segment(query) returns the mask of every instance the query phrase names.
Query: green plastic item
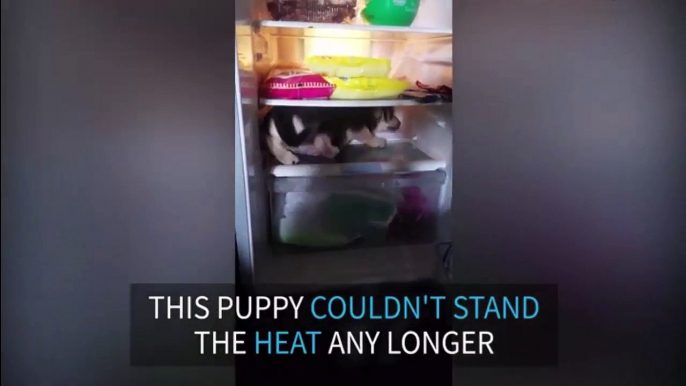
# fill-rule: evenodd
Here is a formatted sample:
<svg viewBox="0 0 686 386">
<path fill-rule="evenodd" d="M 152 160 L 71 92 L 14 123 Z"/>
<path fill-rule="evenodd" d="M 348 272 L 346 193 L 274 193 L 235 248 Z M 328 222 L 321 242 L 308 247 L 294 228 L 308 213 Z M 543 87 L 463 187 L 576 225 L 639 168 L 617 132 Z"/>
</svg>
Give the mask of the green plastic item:
<svg viewBox="0 0 686 386">
<path fill-rule="evenodd" d="M 282 219 L 279 228 L 280 239 L 282 243 L 304 247 L 319 248 L 330 248 L 343 247 L 362 237 L 369 238 L 370 227 L 383 227 L 385 236 L 385 229 L 396 214 L 396 205 L 391 198 L 368 193 L 335 193 L 329 196 L 315 212 L 317 217 L 309 218 Z"/>
<path fill-rule="evenodd" d="M 363 230 L 371 224 L 379 223 L 387 225 L 394 218 L 396 211 L 396 205 L 391 201 L 381 197 L 361 193 L 357 194 L 351 193 L 334 193 L 329 198 L 324 208 L 322 208 L 322 214 L 323 218 L 327 219 L 327 229 L 331 229 L 346 234 L 354 234 Z"/>
<path fill-rule="evenodd" d="M 373 25 L 398 26 L 410 26 L 414 20 L 418 11 L 420 0 L 368 0 L 366 6 L 361 14 L 366 21 Z"/>
<path fill-rule="evenodd" d="M 337 248 L 346 246 L 354 241 L 349 236 L 341 234 L 329 233 L 323 231 L 319 232 L 316 230 L 311 230 L 306 233 L 300 233 L 286 234 L 282 236 L 282 242 L 288 244 L 302 247 L 319 248 Z"/>
</svg>

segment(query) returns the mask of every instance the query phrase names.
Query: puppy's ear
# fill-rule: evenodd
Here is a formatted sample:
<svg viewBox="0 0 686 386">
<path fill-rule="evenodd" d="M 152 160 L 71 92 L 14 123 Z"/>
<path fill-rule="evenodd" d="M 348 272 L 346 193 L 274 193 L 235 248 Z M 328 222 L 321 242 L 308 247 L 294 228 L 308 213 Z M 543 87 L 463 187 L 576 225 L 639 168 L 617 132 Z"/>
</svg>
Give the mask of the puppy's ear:
<svg viewBox="0 0 686 386">
<path fill-rule="evenodd" d="M 384 110 L 385 114 L 384 119 L 385 117 L 385 122 L 387 126 L 387 130 L 393 132 L 398 131 L 401 125 L 401 121 L 395 116 L 393 107 L 389 107 Z"/>
<path fill-rule="evenodd" d="M 294 114 L 292 118 L 292 121 L 294 129 L 296 135 L 299 135 L 305 131 L 305 126 L 302 120 L 299 116 Z"/>
<path fill-rule="evenodd" d="M 393 119 L 394 115 L 394 108 L 392 107 L 388 107 L 383 109 L 383 118 L 385 122 L 389 122 Z"/>
<path fill-rule="evenodd" d="M 377 122 L 383 120 L 384 117 L 383 108 L 376 108 L 374 109 L 373 109 L 371 114 L 372 114 L 374 118 Z"/>
</svg>

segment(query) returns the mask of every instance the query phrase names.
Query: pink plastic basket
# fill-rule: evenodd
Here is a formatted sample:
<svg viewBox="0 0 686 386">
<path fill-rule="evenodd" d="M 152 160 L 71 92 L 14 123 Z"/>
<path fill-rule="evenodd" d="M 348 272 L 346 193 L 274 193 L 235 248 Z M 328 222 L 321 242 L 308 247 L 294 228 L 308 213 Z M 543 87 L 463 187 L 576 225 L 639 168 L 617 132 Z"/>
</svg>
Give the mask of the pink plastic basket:
<svg viewBox="0 0 686 386">
<path fill-rule="evenodd" d="M 327 81 L 320 75 L 302 71 L 284 71 L 284 72 L 273 75 L 264 81 L 260 89 L 260 97 L 270 99 L 328 99 L 333 93 L 335 86 Z"/>
</svg>

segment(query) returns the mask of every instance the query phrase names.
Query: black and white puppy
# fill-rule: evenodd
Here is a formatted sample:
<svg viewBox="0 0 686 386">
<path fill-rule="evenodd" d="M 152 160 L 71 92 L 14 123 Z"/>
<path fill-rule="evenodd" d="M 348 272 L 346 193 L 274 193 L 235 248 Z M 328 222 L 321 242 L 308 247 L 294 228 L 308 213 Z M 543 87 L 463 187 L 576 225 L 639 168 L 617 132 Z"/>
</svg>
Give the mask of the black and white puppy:
<svg viewBox="0 0 686 386">
<path fill-rule="evenodd" d="M 263 123 L 263 131 L 266 136 L 267 147 L 279 162 L 287 165 L 299 163 L 298 154 L 335 158 L 341 148 L 352 140 L 357 140 L 371 147 L 380 148 L 386 146 L 386 141 L 382 138 L 376 137 L 373 133 L 384 130 L 397 131 L 400 127 L 401 121 L 395 116 L 393 108 L 337 108 L 273 107 L 265 117 Z"/>
</svg>

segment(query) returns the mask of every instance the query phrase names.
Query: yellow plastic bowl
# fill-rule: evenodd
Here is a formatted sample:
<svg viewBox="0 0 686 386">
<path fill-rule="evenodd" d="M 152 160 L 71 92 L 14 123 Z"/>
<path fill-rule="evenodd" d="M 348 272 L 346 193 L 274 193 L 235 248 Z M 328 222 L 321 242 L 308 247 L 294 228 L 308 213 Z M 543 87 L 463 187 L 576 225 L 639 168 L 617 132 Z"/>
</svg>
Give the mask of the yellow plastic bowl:
<svg viewBox="0 0 686 386">
<path fill-rule="evenodd" d="M 408 82 L 387 78 L 347 78 L 325 77 L 326 80 L 336 86 L 334 91 L 330 98 L 344 100 L 362 100 L 385 99 L 392 99 L 396 98 L 408 88 L 410 84 Z"/>
<path fill-rule="evenodd" d="M 388 59 L 383 59 L 359 57 L 347 56 L 314 56 L 306 59 L 305 63 L 311 71 L 318 73 L 325 76 L 348 78 L 355 77 L 387 77 L 391 70 L 391 61 Z"/>
</svg>

